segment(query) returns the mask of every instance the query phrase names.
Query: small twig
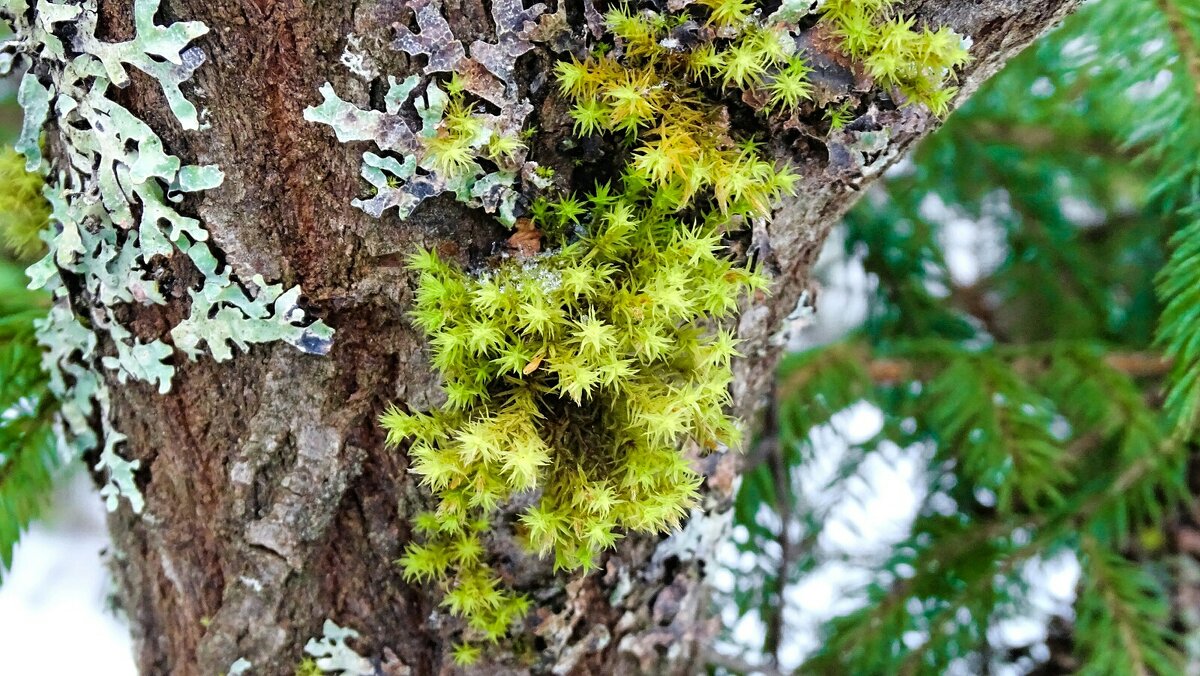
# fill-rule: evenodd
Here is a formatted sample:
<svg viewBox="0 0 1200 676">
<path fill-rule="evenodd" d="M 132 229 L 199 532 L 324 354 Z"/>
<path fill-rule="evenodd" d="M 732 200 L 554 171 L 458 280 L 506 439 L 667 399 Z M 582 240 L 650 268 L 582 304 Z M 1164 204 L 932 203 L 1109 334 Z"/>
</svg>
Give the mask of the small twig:
<svg viewBox="0 0 1200 676">
<path fill-rule="evenodd" d="M 775 496 L 775 508 L 781 524 L 778 540 L 782 552 L 776 573 L 774 601 L 768 600 L 767 607 L 762 609 L 766 632 L 763 643 L 763 653 L 776 664 L 783 634 L 784 594 L 788 580 L 792 547 L 790 542 L 789 525 L 793 515 L 793 502 L 791 498 L 791 488 L 786 465 L 782 456 L 779 440 L 774 431 L 778 429 L 777 420 L 777 404 L 779 400 L 776 396 L 770 396 L 770 404 L 764 413 L 761 428 L 763 432 L 754 447 L 754 454 L 767 468 L 771 475 Z"/>
</svg>

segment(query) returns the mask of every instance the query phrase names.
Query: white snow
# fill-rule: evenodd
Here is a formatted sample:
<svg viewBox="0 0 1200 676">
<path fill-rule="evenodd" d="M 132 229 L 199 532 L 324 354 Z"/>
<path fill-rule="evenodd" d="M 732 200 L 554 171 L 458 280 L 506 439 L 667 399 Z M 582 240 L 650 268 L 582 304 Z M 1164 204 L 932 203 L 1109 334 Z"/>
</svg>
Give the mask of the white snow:
<svg viewBox="0 0 1200 676">
<path fill-rule="evenodd" d="M 109 598 L 114 590 L 110 574 L 100 555 L 110 544 L 105 527 L 103 502 L 84 476 L 74 477 L 55 497 L 56 512 L 26 533 L 16 550 L 13 565 L 0 584 L 0 649 L 6 674 L 88 674 L 92 676 L 131 676 L 136 674 L 127 624 L 110 610 Z"/>
</svg>

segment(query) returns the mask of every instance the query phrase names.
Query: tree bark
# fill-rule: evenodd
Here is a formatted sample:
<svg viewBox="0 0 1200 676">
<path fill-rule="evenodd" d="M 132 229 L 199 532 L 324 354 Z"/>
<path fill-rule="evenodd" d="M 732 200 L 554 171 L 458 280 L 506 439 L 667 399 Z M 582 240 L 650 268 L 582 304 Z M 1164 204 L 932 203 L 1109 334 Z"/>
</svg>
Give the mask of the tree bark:
<svg viewBox="0 0 1200 676">
<path fill-rule="evenodd" d="M 239 658 L 250 660 L 255 674 L 290 674 L 326 618 L 362 633 L 355 647 L 388 674 L 452 672 L 447 646 L 456 624 L 438 609 L 438 590 L 403 582 L 396 561 L 411 536 L 409 518 L 431 500 L 408 472 L 404 453 L 385 449 L 376 418 L 389 401 L 420 409 L 436 406 L 440 393 L 421 335 L 405 318 L 414 287 L 402 259 L 417 245 L 432 246 L 466 264 L 482 260 L 508 235 L 492 218 L 445 197 L 428 201 L 405 221 L 390 214 L 377 221 L 351 206 L 364 144 L 339 144 L 327 127 L 303 121 L 302 110 L 321 101 L 317 89 L 329 80 L 348 101 L 380 103 L 386 80 L 357 77 L 338 61 L 353 34 L 380 74 L 405 76 L 423 65 L 388 47 L 395 23 L 414 24 L 404 0 L 167 0 L 158 20 L 202 20 L 212 31 L 198 42 L 209 58 L 195 75 L 191 96 L 208 114 L 209 130 L 185 134 L 167 110 L 158 87 L 137 74 L 120 101 L 156 129 L 170 151 L 190 163 L 219 163 L 227 176 L 223 186 L 186 201 L 183 210 L 199 217 L 236 275 L 302 285 L 310 311 L 337 330 L 329 356 L 306 356 L 285 345 L 258 347 L 226 363 L 180 361 L 172 392 L 164 396 L 144 384 L 113 385 L 116 422 L 129 439 L 125 454 L 143 462 L 138 478 L 147 503 L 140 517 L 124 506 L 110 518 L 121 603 L 132 621 L 139 667 L 145 674 L 220 674 Z M 553 575 L 547 563 L 523 554 L 501 526 L 489 546 L 505 578 L 535 600 L 523 634 L 480 669 L 498 673 L 698 673 L 704 666 L 703 645 L 716 629 L 705 590 L 706 565 L 726 527 L 740 459 L 728 453 L 701 461 L 708 478 L 705 501 L 683 533 L 664 539 L 629 537 L 605 557 L 600 571 L 586 576 Z M 792 164 L 801 177 L 798 194 L 744 239 L 775 277 L 772 294 L 747 305 L 738 324 L 746 358 L 738 364 L 734 395 L 737 413 L 749 421 L 767 397 L 787 320 L 808 288 L 810 269 L 831 227 L 872 180 L 940 122 L 916 107 L 899 109 L 862 92 L 861 119 L 830 138 L 761 124 L 773 155 Z M 905 8 L 933 25 L 949 25 L 973 41 L 959 102 L 1011 57 L 1075 6 L 1077 0 L 913 0 Z M 559 55 L 543 45 L 518 60 L 518 78 L 535 107 L 534 159 L 569 176 L 573 168 L 559 149 L 570 128 L 545 76 Z M 456 38 L 468 44 L 492 31 L 489 1 L 445 0 L 445 12 Z M 177 259 L 174 304 L 139 311 L 135 324 L 147 335 L 159 335 L 186 314 L 186 284 L 195 274 Z M 132 34 L 132 0 L 101 1 L 101 36 L 116 41 Z M 889 135 L 886 147 L 863 148 L 858 133 L 880 130 Z M 822 75 L 833 88 L 853 85 L 833 66 Z M 568 18 L 583 20 L 581 5 L 568 2 Z"/>
</svg>

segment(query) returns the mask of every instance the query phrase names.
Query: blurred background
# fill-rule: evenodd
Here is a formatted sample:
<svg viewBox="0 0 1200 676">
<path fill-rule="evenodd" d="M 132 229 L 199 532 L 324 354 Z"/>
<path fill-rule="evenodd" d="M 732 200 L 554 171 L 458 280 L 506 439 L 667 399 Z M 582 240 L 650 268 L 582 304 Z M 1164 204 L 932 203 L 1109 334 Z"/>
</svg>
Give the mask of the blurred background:
<svg viewBox="0 0 1200 676">
<path fill-rule="evenodd" d="M 1192 211 L 1200 181 L 1200 3 L 1190 0 L 1094 0 L 1007 68 L 866 195 L 829 241 L 819 267 L 818 313 L 798 317 L 789 356 L 780 370 L 768 432 L 751 447 L 732 532 L 713 577 L 725 633 L 711 655 L 714 673 L 930 674 L 1200 673 L 1200 532 L 1190 495 L 1200 335 L 1200 233 Z M 23 522 L 48 504 L 16 546 L 0 587 L 0 648 L 7 673 L 134 674 L 126 627 L 111 603 L 102 505 L 78 467 L 54 469 L 53 495 L 40 475 L 22 487 L 0 481 L 0 516 Z M 45 300 L 20 292 L 22 262 L 10 251 L 0 257 L 0 366 L 0 376 L 29 365 L 30 319 Z M 38 432 L 37 376 L 0 383 L 0 470 L 25 454 L 49 452 Z M 20 127 L 10 81 L 0 111 L 5 141 Z M 0 554 L 16 538 L 0 524 Z"/>
<path fill-rule="evenodd" d="M 772 432 L 760 441 L 739 496 L 735 530 L 716 580 L 725 597 L 722 671 L 771 673 L 1100 674 L 1200 673 L 1200 639 L 1192 462 L 1196 412 L 1197 300 L 1195 203 L 1200 155 L 1198 3 L 1179 0 L 1095 0 L 1017 59 L 867 194 L 830 239 L 821 260 L 818 312 L 794 338 L 778 378 Z"/>
</svg>

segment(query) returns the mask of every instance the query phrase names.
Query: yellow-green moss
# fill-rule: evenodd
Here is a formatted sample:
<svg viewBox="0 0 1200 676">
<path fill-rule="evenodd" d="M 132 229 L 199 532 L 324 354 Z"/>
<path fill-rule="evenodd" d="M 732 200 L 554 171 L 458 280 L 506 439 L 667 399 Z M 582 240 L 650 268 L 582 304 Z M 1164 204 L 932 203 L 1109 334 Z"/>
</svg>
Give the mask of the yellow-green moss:
<svg viewBox="0 0 1200 676">
<path fill-rule="evenodd" d="M 411 468 L 437 497 L 437 506 L 414 520 L 420 541 L 410 544 L 400 562 L 409 581 L 436 582 L 446 590 L 443 605 L 470 627 L 452 657 L 467 665 L 481 655 L 475 639 L 499 640 L 527 611 L 529 600 L 504 586 L 488 561 L 486 539 L 494 512 L 520 495 L 533 495 L 532 504 L 520 513 L 516 529 L 530 551 L 552 557 L 557 569 L 592 569 L 601 553 L 628 532 L 662 533 L 678 526 L 695 502 L 701 480 L 681 451 L 692 441 L 702 452 L 738 444 L 738 426 L 725 412 L 737 343 L 729 323 L 748 292 L 765 292 L 769 281 L 748 262 L 732 260 L 724 242 L 747 218 L 768 216 L 774 203 L 791 191 L 795 176 L 732 128 L 726 104 L 736 98 L 761 101 L 761 114 L 790 113 L 810 97 L 809 71 L 789 26 L 756 19 L 754 4 L 740 0 L 705 0 L 674 15 L 615 8 L 605 18 L 612 41 L 583 59 L 564 60 L 555 68 L 559 94 L 568 101 L 576 135 L 603 135 L 623 149 L 629 162 L 614 178 L 585 195 L 544 195 L 533 200 L 529 215 L 546 251 L 499 259 L 472 273 L 428 251 L 416 252 L 409 265 L 419 275 L 412 321 L 429 336 L 433 365 L 443 377 L 448 404 L 433 412 L 388 411 L 381 419 L 391 445 L 409 442 Z M 966 56 L 953 33 L 913 29 L 913 22 L 895 15 L 889 0 L 829 0 L 822 19 L 880 83 L 943 113 L 952 92 L 945 82 Z M 447 171 L 471 159 L 472 109 L 452 83 L 453 103 L 424 156 Z M 490 160 L 498 163 L 506 151 L 489 143 Z M 834 110 L 834 122 L 850 114 Z"/>
<path fill-rule="evenodd" d="M 322 676 L 325 672 L 319 667 L 314 659 L 310 657 L 304 657 L 297 666 L 294 672 L 294 676 Z"/>
<path fill-rule="evenodd" d="M 968 61 L 969 57 L 962 36 L 947 27 L 939 27 L 936 31 L 928 27 L 917 28 L 915 19 L 901 15 L 896 8 L 900 0 L 825 0 L 821 7 L 822 21 L 831 27 L 847 55 L 862 63 L 877 83 L 886 89 L 897 89 L 911 102 L 925 104 L 935 115 L 945 115 L 958 88 L 948 84 L 956 69 Z"/>
<path fill-rule="evenodd" d="M 44 179 L 39 173 L 26 171 L 26 159 L 9 146 L 0 150 L 0 242 L 8 253 L 21 260 L 34 260 L 45 250 L 45 244 L 40 238 L 41 233 L 48 226 L 51 209 L 43 195 Z"/>
</svg>

